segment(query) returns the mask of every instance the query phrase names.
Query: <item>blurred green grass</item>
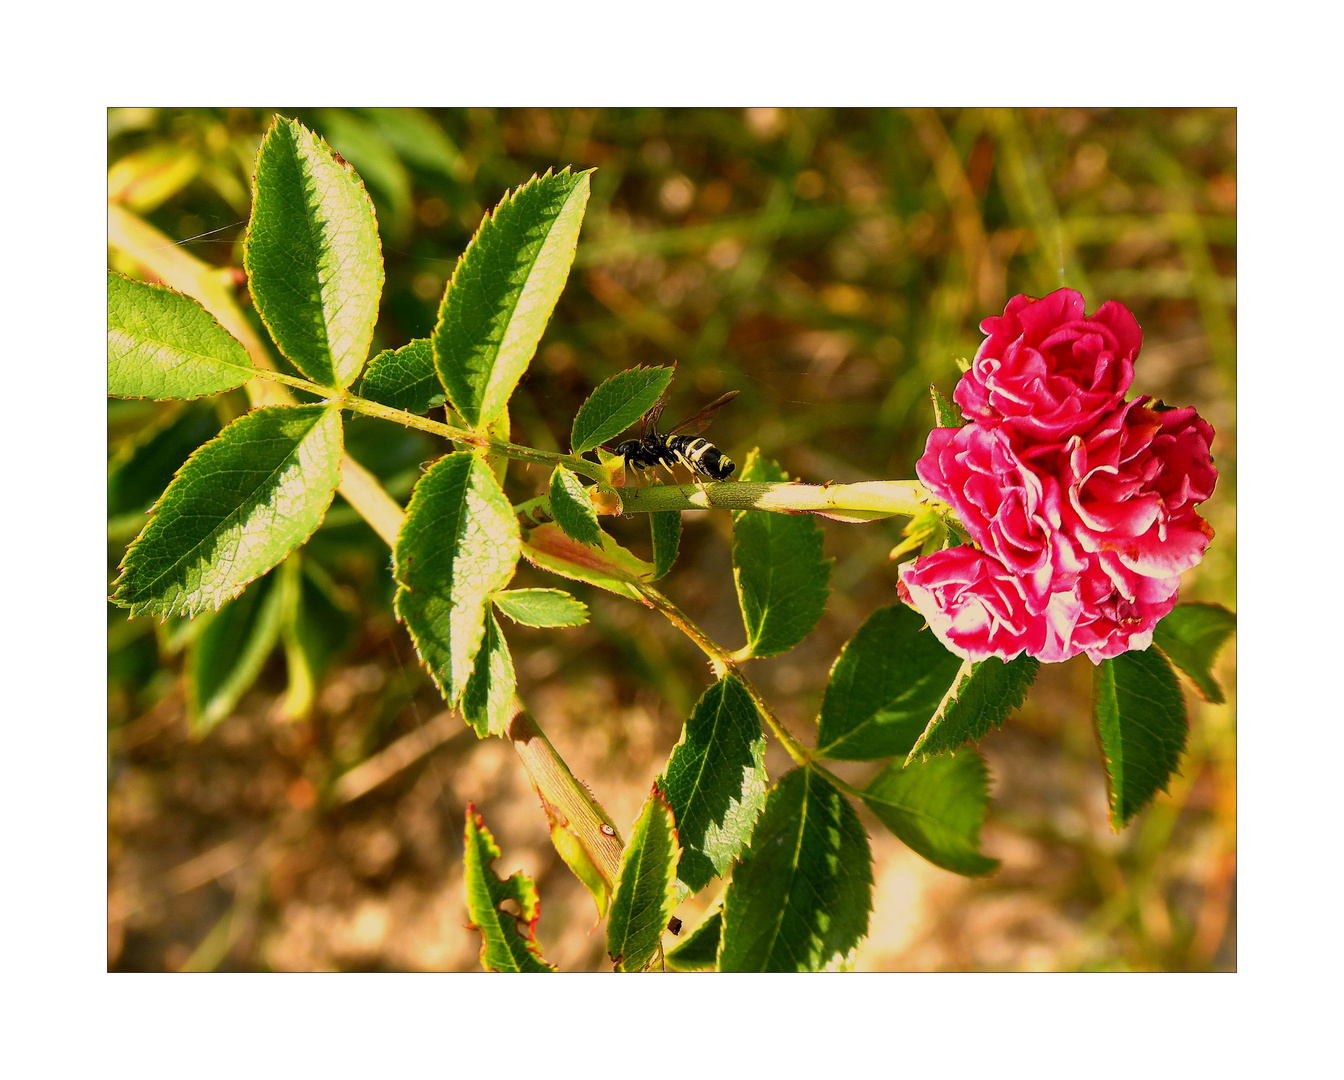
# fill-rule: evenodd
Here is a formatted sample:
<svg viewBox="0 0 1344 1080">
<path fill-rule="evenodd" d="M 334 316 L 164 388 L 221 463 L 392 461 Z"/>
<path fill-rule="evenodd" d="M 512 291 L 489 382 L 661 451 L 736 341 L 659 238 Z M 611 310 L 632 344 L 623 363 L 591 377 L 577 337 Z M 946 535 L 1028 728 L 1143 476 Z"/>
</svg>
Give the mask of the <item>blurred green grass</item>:
<svg viewBox="0 0 1344 1080">
<path fill-rule="evenodd" d="M 739 461 L 754 444 L 809 481 L 910 477 L 932 420 L 928 385 L 951 392 L 958 358 L 974 354 L 980 322 L 1016 293 L 1078 287 L 1092 308 L 1111 298 L 1133 309 L 1146 335 L 1134 390 L 1198 409 L 1215 426 L 1219 489 L 1203 510 L 1218 534 L 1206 560 L 1183 581 L 1183 597 L 1236 605 L 1236 115 L 1234 110 L 789 110 L 384 110 L 279 110 L 307 122 L 361 172 L 378 208 L 388 278 L 375 350 L 428 334 L 452 266 L 486 210 L 533 173 L 566 165 L 598 168 L 572 278 L 512 407 L 515 440 L 551 449 L 564 444 L 577 406 L 600 380 L 634 363 L 679 363 L 670 415 L 690 412 L 726 388 L 742 391 L 709 435 Z M 1075 662 L 1051 672 L 1018 721 L 985 744 L 1000 780 L 990 826 L 1045 851 L 1042 865 L 966 887 L 965 904 L 1014 889 L 1064 912 L 1073 937 L 1049 954 L 1051 966 L 1235 967 L 1230 867 L 1235 868 L 1235 675 L 1228 656 L 1229 706 L 1192 705 L 1193 745 L 1173 792 L 1117 840 L 1088 808 L 1102 782 L 1086 719 L 1088 664 Z M 283 665 L 273 661 L 237 721 L 258 724 L 291 777 L 273 812 L 318 814 L 309 830 L 346 827 L 304 807 L 292 784 L 305 777 L 317 791 L 438 709 L 390 619 L 386 547 L 339 500 L 310 550 L 360 602 L 364 630 L 333 686 L 356 670 L 381 670 L 399 705 L 378 704 L 368 693 L 276 733 L 266 711 L 283 688 Z M 109 191 L 204 261 L 240 267 L 252 162 L 270 110 L 111 110 L 108 114 Z M 599 679 L 611 709 L 640 708 L 671 733 L 704 684 L 703 665 L 679 641 L 606 598 L 584 595 L 594 609 L 594 627 L 572 636 L 519 634 L 523 694 L 567 685 L 575 740 L 596 739 L 586 686 Z M 149 624 L 109 611 L 110 788 L 113 805 L 134 785 L 170 786 L 227 734 L 189 745 L 172 720 L 180 662 Z M 789 659 L 757 670 L 795 731 L 807 731 L 831 660 L 862 617 L 895 597 L 886 557 L 900 524 L 826 528 L 835 592 L 823 627 Z M 181 406 L 109 402 L 109 578 L 174 452 L 167 431 Z M 669 589 L 712 633 L 731 646 L 740 638 L 723 522 L 692 515 Z M 403 499 L 424 463 L 444 447 L 372 420 L 351 424 L 350 451 Z M 641 791 L 672 743 L 654 739 L 636 754 L 623 734 L 603 731 L 587 779 L 602 792 L 627 780 Z M 195 948 L 213 923 L 185 934 L 168 920 L 120 933 L 109 963 L 162 968 Z M 125 892 L 156 859 L 170 859 L 152 815 L 117 834 L 109 887 Z M 264 951 L 230 932 L 220 965 L 265 966 Z M 516 501 L 542 490 L 541 472 L 514 466 L 508 483 Z M 641 551 L 648 538 L 643 522 L 615 522 L 613 531 Z M 243 404 L 226 396 L 203 425 L 227 421 Z M 119 469 L 149 443 L 151 468 Z M 970 959 L 927 962 L 971 966 L 1037 962 L 983 960 Z M 1030 780 L 1048 759 L 1048 798 Z M 226 834 L 240 818 L 224 812 L 210 829 Z M 158 731 L 125 750 L 124 732 Z M 452 790 L 453 809 L 478 791 Z M 458 823 L 442 825 L 447 849 Z M 926 963 L 895 953 L 890 964 Z"/>
</svg>

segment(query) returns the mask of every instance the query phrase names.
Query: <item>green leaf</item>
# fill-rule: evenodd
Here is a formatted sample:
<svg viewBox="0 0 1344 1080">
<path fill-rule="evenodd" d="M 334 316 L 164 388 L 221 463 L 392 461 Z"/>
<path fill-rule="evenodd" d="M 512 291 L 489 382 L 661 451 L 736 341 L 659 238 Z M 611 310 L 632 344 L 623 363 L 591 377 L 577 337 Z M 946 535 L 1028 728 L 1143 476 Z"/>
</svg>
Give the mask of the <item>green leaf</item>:
<svg viewBox="0 0 1344 1080">
<path fill-rule="evenodd" d="M 284 590 L 277 586 L 277 574 L 269 574 L 246 589 L 237 599 L 225 604 L 219 611 L 201 617 L 208 620 L 188 648 L 186 664 L 187 704 L 190 730 L 194 736 L 201 737 L 231 714 L 242 696 L 253 685 L 280 638 Z"/>
<path fill-rule="evenodd" d="M 739 657 L 771 657 L 794 647 L 812 632 L 825 610 L 829 590 L 827 585 L 833 561 L 823 558 L 823 530 L 810 514 L 789 515 L 760 511 L 742 511 L 734 514 L 734 576 L 748 641 Z M 742 469 L 742 481 L 783 482 L 790 479 L 784 470 L 754 449 Z"/>
<path fill-rule="evenodd" d="M 138 520 L 132 531 L 137 533 L 143 524 L 143 514 L 161 495 L 176 473 L 192 452 L 220 432 L 220 423 L 213 407 L 208 403 L 198 403 L 183 408 L 162 425 L 149 429 L 133 444 L 124 448 L 109 464 L 107 483 L 107 513 L 109 519 L 122 515 L 134 515 Z"/>
<path fill-rule="evenodd" d="M 934 864 L 957 873 L 974 876 L 993 872 L 1000 863 L 979 853 L 979 838 L 988 804 L 988 771 L 982 756 L 973 749 L 954 756 L 950 754 L 907 765 L 895 761 L 870 782 L 862 796 L 864 803 L 902 842 Z"/>
<path fill-rule="evenodd" d="M 935 416 L 935 426 L 941 428 L 958 428 L 965 425 L 966 421 L 957 406 L 942 395 L 935 386 L 930 386 L 931 394 Z"/>
<path fill-rule="evenodd" d="M 659 780 L 677 821 L 682 853 L 676 874 L 690 891 L 697 892 L 715 876 L 724 874 L 747 844 L 766 797 L 767 777 L 763 761 L 765 742 L 757 709 L 742 683 L 730 675 L 711 686 L 698 701 Z"/>
<path fill-rule="evenodd" d="M 431 340 L 426 338 L 413 340 L 397 350 L 385 350 L 376 355 L 370 363 L 360 389 L 361 396 L 390 407 L 421 415 L 446 401 L 446 394 L 434 366 Z"/>
<path fill-rule="evenodd" d="M 891 549 L 888 556 L 889 561 L 894 562 L 909 552 L 917 552 L 922 555 L 927 555 L 942 548 L 947 540 L 948 532 L 944 519 L 931 510 L 913 516 L 902 529 L 902 534 L 906 539 Z"/>
<path fill-rule="evenodd" d="M 1013 710 L 1021 706 L 1040 669 L 1040 662 L 1024 653 L 1006 663 L 995 656 L 974 664 L 967 660 L 962 664 L 946 694 L 911 750 L 907 760 L 912 761 L 917 757 L 925 758 L 981 740 L 991 729 L 1001 726 Z"/>
<path fill-rule="evenodd" d="M 192 454 L 157 503 L 150 521 L 127 551 L 113 600 L 134 614 L 193 615 L 239 594 L 245 585 L 272 568 L 315 531 L 330 504 L 341 475 L 342 429 L 338 405 L 316 405 L 258 408 L 236 419 L 215 438 Z"/>
<path fill-rule="evenodd" d="M 818 755 L 843 760 L 873 760 L 908 753 L 927 725 L 961 665 L 961 660 L 946 649 L 931 632 L 923 630 L 924 618 L 904 605 L 898 604 L 876 610 L 847 643 L 834 664 L 824 693 L 818 723 Z"/>
<path fill-rule="evenodd" d="M 542 957 L 535 933 L 539 912 L 539 901 L 533 881 L 520 872 L 502 881 L 490 866 L 502 853 L 472 803 L 467 805 L 463 863 L 468 907 L 473 928 L 482 934 L 481 966 L 488 971 L 533 972 L 556 971 Z M 506 900 L 513 901 L 519 911 L 517 915 L 501 910 L 501 904 Z"/>
<path fill-rule="evenodd" d="M 1177 605 L 1154 629 L 1153 642 L 1171 662 L 1192 680 L 1204 699 L 1213 703 L 1222 703 L 1225 699 L 1222 689 L 1212 675 L 1212 666 L 1221 647 L 1234 631 L 1236 624 L 1236 615 L 1220 605 L 1190 603 Z"/>
<path fill-rule="evenodd" d="M 589 499 L 586 488 L 572 472 L 561 464 L 556 466 L 550 480 L 549 490 L 551 510 L 556 522 L 567 535 L 583 544 L 590 546 L 600 545 L 602 534 L 595 509 Z"/>
<path fill-rule="evenodd" d="M 655 782 L 636 823 L 630 840 L 623 852 L 619 878 L 613 893 L 607 921 L 607 950 L 619 971 L 643 971 L 654 957 L 676 904 L 675 874 L 680 852 L 674 817 L 663 793 Z"/>
<path fill-rule="evenodd" d="M 286 658 L 288 685 L 280 713 L 289 720 L 310 716 L 315 703 L 319 684 L 332 663 L 350 644 L 358 624 L 356 614 L 325 573 L 311 560 L 291 556 L 279 569 L 285 589 L 285 609 L 281 632 Z"/>
<path fill-rule="evenodd" d="M 648 513 L 651 526 L 654 569 L 654 580 L 660 579 L 670 571 L 677 557 L 682 529 L 682 513 L 678 510 Z"/>
<path fill-rule="evenodd" d="M 435 364 L 455 410 L 469 424 L 482 429 L 503 410 L 531 359 L 569 274 L 589 193 L 589 173 L 572 174 L 567 170 L 533 179 L 508 196 L 484 220 L 457 265 L 443 297 L 433 338 Z"/>
<path fill-rule="evenodd" d="M 654 567 L 635 556 L 605 533 L 601 533 L 601 548 L 597 549 L 580 544 L 553 523 L 530 529 L 524 538 L 522 553 L 525 558 L 534 565 L 564 577 L 588 583 L 644 604 L 645 600 L 638 584 L 653 581 Z"/>
<path fill-rule="evenodd" d="M 349 166 L 335 157 L 324 142 L 298 122 L 278 116 L 262 140 L 256 167 L 253 210 L 247 233 L 244 259 L 253 303 L 282 353 L 309 378 L 326 387 L 345 388 L 356 378 L 368 355 L 384 279 L 381 248 L 373 208 L 361 181 Z"/>
<path fill-rule="evenodd" d="M 460 705 L 463 719 L 474 728 L 479 738 L 489 735 L 506 736 L 512 715 L 512 701 L 516 688 L 516 677 L 509 648 L 493 612 L 487 612 L 484 638 L 475 658 L 473 670 L 464 689 Z"/>
<path fill-rule="evenodd" d="M 723 940 L 719 958 L 720 971 L 816 971 L 848 965 L 867 932 L 872 903 L 872 857 L 866 833 L 851 803 L 825 778 L 807 767 L 792 770 L 771 790 L 747 852 L 734 872 L 725 896 Z"/>
<path fill-rule="evenodd" d="M 1165 791 L 1187 741 L 1188 731 L 1185 706 L 1178 678 L 1164 657 L 1156 649 L 1126 652 L 1112 659 L 1104 660 L 1094 669 L 1093 692 L 1093 717 L 1106 771 L 1112 825 L 1117 831 L 1152 800 L 1158 790 Z"/>
<path fill-rule="evenodd" d="M 123 398 L 189 399 L 238 388 L 256 374 L 245 347 L 217 322 L 196 300 L 165 287 L 141 282 L 108 271 L 108 395 Z"/>
<path fill-rule="evenodd" d="M 471 675 L 485 632 L 486 615 L 491 596 L 503 588 L 512 577 L 519 555 L 519 530 L 512 508 L 486 462 L 467 451 L 443 456 L 417 483 L 394 551 L 394 575 L 399 584 L 395 600 L 397 615 L 407 626 L 421 658 L 449 705 L 457 702 Z"/>
<path fill-rule="evenodd" d="M 660 398 L 670 382 L 674 369 L 670 367 L 648 367 L 638 366 L 620 372 L 603 382 L 583 403 L 573 421 L 571 440 L 571 453 L 578 455 L 616 437 L 641 418 Z"/>
<path fill-rule="evenodd" d="M 713 970 L 717 965 L 719 948 L 722 936 L 722 910 L 716 908 L 697 928 L 666 954 L 667 965 L 675 970 L 688 971 Z"/>
<path fill-rule="evenodd" d="M 515 622 L 532 627 L 563 627 L 584 625 L 588 619 L 588 608 L 568 592 L 556 589 L 521 589 L 498 592 L 492 598 L 495 605 L 501 612 Z"/>
</svg>

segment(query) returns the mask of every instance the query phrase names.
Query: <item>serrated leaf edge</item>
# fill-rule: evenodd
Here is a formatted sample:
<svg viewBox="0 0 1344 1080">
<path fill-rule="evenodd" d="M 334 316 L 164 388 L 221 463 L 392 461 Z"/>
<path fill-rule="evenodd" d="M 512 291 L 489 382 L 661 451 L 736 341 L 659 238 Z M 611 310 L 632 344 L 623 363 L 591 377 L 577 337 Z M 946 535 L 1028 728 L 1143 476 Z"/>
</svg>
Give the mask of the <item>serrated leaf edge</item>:
<svg viewBox="0 0 1344 1080">
<path fill-rule="evenodd" d="M 257 175 L 261 158 L 261 150 L 270 134 L 282 122 L 294 125 L 302 132 L 316 140 L 320 148 L 352 177 L 369 210 L 374 226 L 374 234 L 377 241 L 377 275 L 376 290 L 380 298 L 386 282 L 381 236 L 377 226 L 377 216 L 373 201 L 359 173 L 318 134 L 298 120 L 276 113 L 271 124 L 258 144 L 257 157 L 253 167 L 251 187 L 254 211 L 257 187 Z M 368 339 L 364 346 L 364 357 L 360 365 L 345 383 L 330 389 L 343 389 L 353 384 L 366 367 L 377 321 L 375 308 L 375 320 L 370 324 Z M 244 268 L 250 284 L 252 274 L 249 257 L 254 213 L 250 211 L 243 244 Z M 302 371 L 298 364 L 285 354 L 269 322 L 254 301 L 253 306 L 277 350 Z M 336 378 L 336 359 L 331 350 L 329 329 L 323 314 L 323 330 L 333 377 Z"/>
<path fill-rule="evenodd" d="M 435 339 L 448 297 L 456 281 L 458 272 L 463 266 L 467 256 L 487 225 L 494 220 L 505 207 L 511 205 L 523 191 L 552 177 L 570 176 L 581 177 L 590 175 L 596 171 L 596 167 L 571 173 L 573 165 L 567 165 L 556 171 L 551 167 L 539 176 L 536 172 L 526 181 L 511 190 L 507 190 L 496 206 L 485 211 L 472 236 L 455 263 L 453 272 L 448 281 L 436 312 L 435 324 L 430 335 L 431 343 Z M 483 431 L 494 418 L 479 417 L 475 422 L 470 421 L 455 402 L 439 367 L 437 349 L 433 353 L 435 370 L 444 386 L 447 401 L 464 421 L 475 430 Z M 509 313 L 509 323 L 524 290 L 520 290 Z"/>
<path fill-rule="evenodd" d="M 502 885 L 519 878 L 530 894 L 531 901 L 531 912 L 524 910 L 521 918 L 510 916 L 527 952 L 539 963 L 551 971 L 558 971 L 556 967 L 543 958 L 535 933 L 540 914 L 540 900 L 534 881 L 520 870 L 506 879 L 500 878 L 493 868 L 494 862 L 502 856 L 503 852 L 472 801 L 465 807 L 468 823 L 474 819 L 475 827 L 483 838 L 489 858 L 480 865 L 483 874 L 490 874 Z M 485 933 L 476 923 L 468 923 L 466 928 L 481 933 L 482 939 L 480 962 L 484 969 L 487 944 Z M 502 921 L 497 920 L 501 933 L 507 932 L 508 928 Z M 509 914 L 496 907 L 494 911 L 501 916 Z M 524 918 L 526 921 L 526 933 L 521 933 Z M 474 914 L 468 909 L 469 916 Z"/>
<path fill-rule="evenodd" d="M 160 614 L 152 609 L 149 602 L 139 605 L 123 603 L 119 596 L 126 574 L 126 562 L 142 540 L 145 532 L 173 483 L 194 458 L 223 434 L 233 422 L 267 409 L 312 408 L 315 404 L 264 406 L 252 409 L 236 418 L 211 439 L 197 447 L 174 473 L 172 479 L 158 499 L 146 513 L 148 519 L 145 526 L 128 547 L 118 568 L 119 576 L 113 584 L 113 594 L 107 598 L 110 602 L 129 611 L 128 619 L 144 615 Z M 336 479 L 325 499 L 322 514 L 312 530 L 291 548 L 291 552 L 305 545 L 320 527 L 327 511 L 341 482 L 341 469 L 336 469 Z M 179 609 L 171 608 L 161 614 L 160 625 L 175 616 L 193 618 L 208 608 L 208 602 L 194 609 L 185 604 Z M 237 599 L 249 584 L 268 573 L 283 561 L 284 555 L 276 564 L 239 584 L 228 599 Z M 340 411 L 334 404 L 314 403 L 323 406 L 323 412 Z M 211 609 L 217 612 L 225 601 L 222 597 Z M 342 457 L 344 452 L 344 429 L 340 426 Z"/>
<path fill-rule="evenodd" d="M 671 843 L 668 870 L 668 882 L 658 920 L 660 926 L 665 926 L 676 906 L 677 896 L 675 871 L 680 859 L 681 847 L 675 816 L 659 783 L 655 781 L 646 800 L 646 808 L 651 804 L 660 808 L 668 819 Z M 621 897 L 621 887 L 625 880 L 630 852 L 635 849 L 634 838 L 638 831 L 639 821 L 645 816 L 643 807 L 632 833 L 631 843 L 627 844 L 622 858 L 621 873 L 612 890 L 608 913 L 614 909 Z M 610 952 L 611 942 L 608 938 L 608 954 L 616 965 L 617 970 L 621 970 L 625 954 L 617 955 Z M 643 864 L 644 853 L 648 845 L 639 845 L 640 864 L 636 868 L 636 880 L 639 876 L 638 870 Z"/>
<path fill-rule="evenodd" d="M 163 291 L 182 297 L 196 305 L 223 333 L 241 349 L 249 361 L 245 364 L 238 364 L 215 357 L 193 352 L 180 346 L 165 342 L 158 343 L 209 361 L 250 373 L 248 379 L 255 377 L 257 369 L 252 362 L 245 346 L 197 299 L 189 294 L 161 283 L 143 281 L 113 270 L 107 270 L 108 276 L 115 276 L 133 284 Z M 166 398 L 154 398 L 143 395 L 115 395 L 117 400 L 192 401 L 228 392 L 227 390 L 217 390 L 184 397 L 174 395 Z"/>
<path fill-rule="evenodd" d="M 632 426 L 639 417 L 612 434 L 580 449 L 575 449 L 574 430 L 585 406 L 607 385 L 617 379 L 633 373 L 670 371 L 667 382 L 660 394 L 665 393 L 675 374 L 675 363 L 669 367 L 662 365 L 645 365 L 639 364 L 615 373 L 596 387 L 580 406 L 571 427 L 571 453 L 578 454 L 586 452 L 614 439 Z M 628 397 L 627 401 L 634 399 Z"/>
</svg>

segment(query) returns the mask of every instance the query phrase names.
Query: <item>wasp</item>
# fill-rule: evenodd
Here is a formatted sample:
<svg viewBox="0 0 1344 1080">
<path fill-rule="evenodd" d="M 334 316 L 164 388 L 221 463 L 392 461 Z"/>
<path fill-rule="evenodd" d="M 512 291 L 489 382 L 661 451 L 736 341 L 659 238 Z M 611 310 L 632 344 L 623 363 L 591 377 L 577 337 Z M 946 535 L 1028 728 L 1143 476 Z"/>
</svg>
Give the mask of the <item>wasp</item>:
<svg viewBox="0 0 1344 1080">
<path fill-rule="evenodd" d="M 734 390 L 725 394 L 666 432 L 660 433 L 657 429 L 666 403 L 663 397 L 642 417 L 640 439 L 626 441 L 615 447 L 614 453 L 623 458 L 627 470 L 636 470 L 637 475 L 660 464 L 671 473 L 672 466 L 680 464 L 694 475 L 704 476 L 716 481 L 726 481 L 736 469 L 735 463 L 710 442 L 696 434 L 676 434 L 695 424 L 697 432 L 703 429 L 718 410 L 739 394 Z"/>
</svg>

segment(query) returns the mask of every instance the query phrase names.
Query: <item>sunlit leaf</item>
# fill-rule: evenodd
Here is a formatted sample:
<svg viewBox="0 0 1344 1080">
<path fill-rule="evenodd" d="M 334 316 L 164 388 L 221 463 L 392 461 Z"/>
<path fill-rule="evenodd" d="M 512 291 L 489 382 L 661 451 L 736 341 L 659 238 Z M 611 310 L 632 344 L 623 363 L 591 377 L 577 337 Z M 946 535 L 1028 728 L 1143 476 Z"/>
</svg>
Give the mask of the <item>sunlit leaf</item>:
<svg viewBox="0 0 1344 1080">
<path fill-rule="evenodd" d="M 547 524 L 527 531 L 523 538 L 522 555 L 533 565 L 571 579 L 585 582 L 640 602 L 645 602 L 638 585 L 653 581 L 653 565 L 639 559 L 604 532 L 601 536 L 601 548 L 589 547 L 571 538 L 555 524 Z"/>
<path fill-rule="evenodd" d="M 587 490 L 578 478 L 562 464 L 558 464 L 552 474 L 549 486 L 551 512 L 556 522 L 567 535 L 583 544 L 590 546 L 600 546 L 602 535 L 596 511 L 588 497 Z"/>
<path fill-rule="evenodd" d="M 422 414 L 446 401 L 446 393 L 434 367 L 432 345 L 428 338 L 414 340 L 395 350 L 385 350 L 377 354 L 370 362 L 360 389 L 361 396 L 396 409 Z"/>
<path fill-rule="evenodd" d="M 1093 695 L 1093 717 L 1106 771 L 1112 827 L 1120 829 L 1152 800 L 1158 791 L 1166 791 L 1187 740 L 1188 730 L 1184 700 L 1178 679 L 1167 660 L 1154 648 L 1143 651 L 1131 651 L 1101 662 L 1094 670 Z"/>
<path fill-rule="evenodd" d="M 722 910 L 717 908 L 666 955 L 668 967 L 681 971 L 713 970 L 717 966 L 718 952 L 722 935 Z"/>
<path fill-rule="evenodd" d="M 662 791 L 654 784 L 623 854 L 619 879 L 615 888 L 607 918 L 607 950 L 619 971 L 642 971 L 655 956 L 664 931 L 676 905 L 675 876 L 680 851 L 674 818 Z"/>
<path fill-rule="evenodd" d="M 659 780 L 676 818 L 682 853 L 676 875 L 693 892 L 700 891 L 714 876 L 724 874 L 748 843 L 766 797 L 767 779 L 763 761 L 765 741 L 757 708 L 741 682 L 730 675 L 711 686 L 696 704 Z"/>
<path fill-rule="evenodd" d="M 897 604 L 875 610 L 844 647 L 833 666 L 823 697 L 818 723 L 818 754 L 834 759 L 873 760 L 908 753 L 929 722 L 962 663 L 925 627 L 923 618 L 903 604 Z"/>
<path fill-rule="evenodd" d="M 261 143 L 256 169 L 253 210 L 247 234 L 244 258 L 251 295 L 257 310 L 283 354 L 309 378 L 324 386 L 344 388 L 356 378 L 368 355 L 384 279 L 382 255 L 372 203 L 352 167 L 337 159 L 324 142 L 298 122 L 278 116 Z"/>
<path fill-rule="evenodd" d="M 781 514 L 762 511 L 742 511 L 734 514 L 734 576 L 748 641 L 741 655 L 756 657 L 773 656 L 793 648 L 813 631 L 823 614 L 829 593 L 828 582 L 833 560 L 823 558 L 823 529 L 811 514 Z M 790 478 L 782 468 L 753 450 L 742 469 L 741 481 L 784 482 Z"/>
<path fill-rule="evenodd" d="M 493 612 L 486 614 L 484 638 L 475 658 L 473 670 L 463 691 L 460 707 L 464 721 L 472 726 L 480 738 L 490 735 L 506 736 L 512 713 L 512 701 L 516 688 L 516 677 L 509 648 Z"/>
<path fill-rule="evenodd" d="M 1021 706 L 1040 669 L 1040 662 L 1024 653 L 1006 663 L 997 657 L 990 657 L 983 661 L 962 663 L 945 695 L 910 751 L 909 760 L 950 751 L 968 743 L 975 743 L 1004 722 L 1013 710 Z"/>
<path fill-rule="evenodd" d="M 770 792 L 747 851 L 734 871 L 724 901 L 724 933 L 718 962 L 721 971 L 816 971 L 848 965 L 867 932 L 872 904 L 872 858 L 868 838 L 852 805 L 830 782 L 810 768 L 798 768 L 787 774 Z"/>
<path fill-rule="evenodd" d="M 862 795 L 864 803 L 905 844 L 937 866 L 965 875 L 988 874 L 997 868 L 998 860 L 979 854 L 979 838 L 988 805 L 988 771 L 981 754 L 969 748 L 954 755 L 947 754 L 922 762 L 894 762 L 869 783 Z"/>
<path fill-rule="evenodd" d="M 394 575 L 399 584 L 395 600 L 398 617 L 406 624 L 421 658 L 447 701 L 456 704 L 470 676 L 484 635 L 489 599 L 511 580 L 520 553 L 517 519 L 486 462 L 469 452 L 457 452 L 441 458 L 417 483 L 395 548 Z"/>
<path fill-rule="evenodd" d="M 588 611 L 585 605 L 566 591 L 554 589 L 520 589 L 497 592 L 492 598 L 495 605 L 501 612 L 515 622 L 532 627 L 565 627 L 582 625 L 588 621 Z"/>
<path fill-rule="evenodd" d="M 490 865 L 501 855 L 501 851 L 473 804 L 467 805 L 463 865 L 468 907 L 473 928 L 482 934 L 480 961 L 486 971 L 543 972 L 557 970 L 543 959 L 535 934 L 539 913 L 539 901 L 533 881 L 520 872 L 502 881 Z M 517 906 L 516 914 L 504 910 L 501 906 L 506 900 Z"/>
<path fill-rule="evenodd" d="M 238 418 L 188 459 L 157 503 L 149 523 L 127 551 L 113 599 L 136 614 L 193 615 L 239 594 L 248 583 L 275 566 L 317 528 L 331 501 L 340 477 L 342 430 L 338 406 L 318 405 L 259 408 Z"/>
<path fill-rule="evenodd" d="M 108 271 L 108 395 L 117 397 L 194 398 L 238 388 L 256 374 L 245 348 L 194 299 L 162 286 L 147 284 Z"/>
<path fill-rule="evenodd" d="M 503 410 L 531 359 L 569 274 L 589 193 L 589 173 L 571 174 L 568 170 L 533 179 L 508 196 L 484 220 L 457 265 L 443 297 L 433 337 L 435 364 L 455 410 L 468 424 L 483 428 Z"/>
<path fill-rule="evenodd" d="M 673 373 L 673 367 L 648 367 L 639 366 L 619 372 L 605 381 L 583 402 L 572 423 L 571 452 L 578 455 L 614 438 L 636 422 L 652 407 L 667 388 Z"/>
<path fill-rule="evenodd" d="M 942 395 L 936 386 L 931 386 L 930 390 L 935 416 L 935 426 L 941 428 L 954 428 L 963 426 L 966 422 L 958 407 Z"/>
</svg>

